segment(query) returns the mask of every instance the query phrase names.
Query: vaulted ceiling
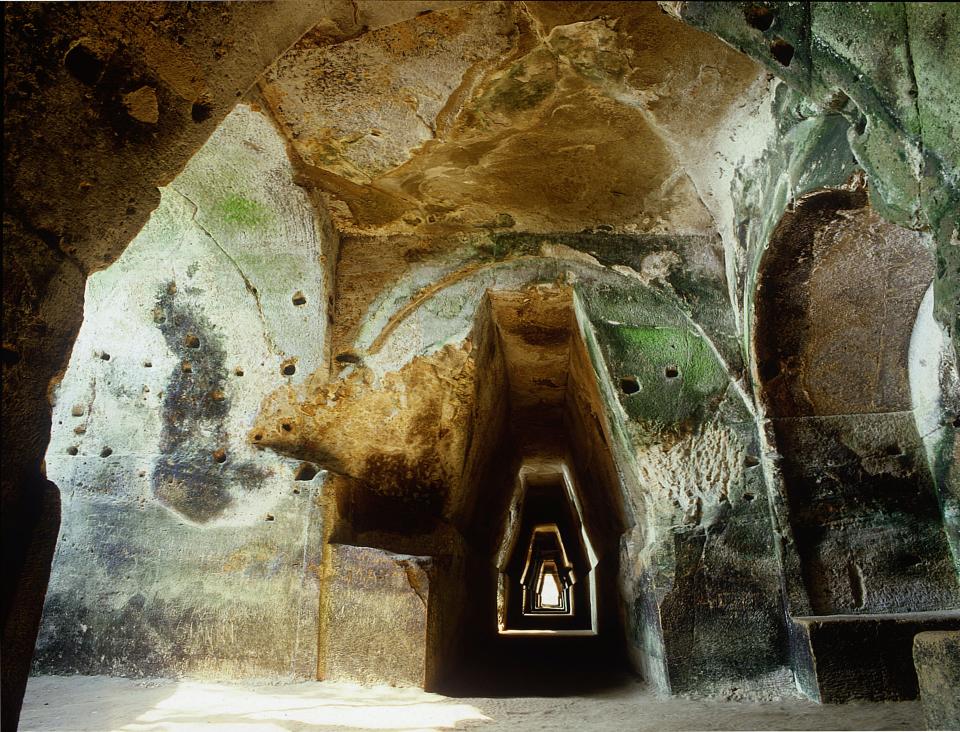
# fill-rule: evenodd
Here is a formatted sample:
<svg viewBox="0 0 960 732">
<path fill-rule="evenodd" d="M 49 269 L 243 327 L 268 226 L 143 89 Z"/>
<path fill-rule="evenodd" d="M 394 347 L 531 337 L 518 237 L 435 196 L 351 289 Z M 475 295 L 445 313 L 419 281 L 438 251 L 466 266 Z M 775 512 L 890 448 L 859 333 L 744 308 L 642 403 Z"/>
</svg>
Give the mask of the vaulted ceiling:
<svg viewBox="0 0 960 732">
<path fill-rule="evenodd" d="M 666 15 L 656 3 L 604 2 L 588 3 L 480 2 L 449 5 L 341 42 L 321 23 L 278 60 L 260 83 L 261 96 L 287 134 L 308 178 L 324 190 L 337 227 L 346 234 L 429 233 L 510 227 L 527 231 L 574 231 L 601 226 L 631 232 L 709 233 L 715 230 L 702 180 L 729 120 L 751 88 L 766 76 L 759 65 L 717 40 Z"/>
</svg>

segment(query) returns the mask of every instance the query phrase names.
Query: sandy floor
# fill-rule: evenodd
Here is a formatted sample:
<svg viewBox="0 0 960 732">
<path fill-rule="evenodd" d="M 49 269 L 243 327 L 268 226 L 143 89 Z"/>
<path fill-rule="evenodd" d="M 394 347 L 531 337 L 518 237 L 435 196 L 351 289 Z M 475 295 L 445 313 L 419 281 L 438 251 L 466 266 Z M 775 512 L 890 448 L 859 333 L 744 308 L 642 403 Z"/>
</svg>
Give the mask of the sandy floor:
<svg viewBox="0 0 960 732">
<path fill-rule="evenodd" d="M 214 684 L 196 681 L 132 680 L 103 677 L 45 677 L 30 679 L 21 718 L 20 731 L 147 731 L 288 732 L 304 730 L 430 730 L 475 728 L 479 732 L 499 730 L 574 730 L 578 732 L 640 730 L 663 732 L 671 730 L 891 730 L 923 728 L 923 717 L 919 702 L 871 703 L 822 706 L 798 699 L 762 703 L 710 700 L 658 699 L 637 682 L 581 697 L 451 698 L 414 689 L 382 687 L 366 688 L 350 684 L 310 683 L 279 685 Z"/>
</svg>

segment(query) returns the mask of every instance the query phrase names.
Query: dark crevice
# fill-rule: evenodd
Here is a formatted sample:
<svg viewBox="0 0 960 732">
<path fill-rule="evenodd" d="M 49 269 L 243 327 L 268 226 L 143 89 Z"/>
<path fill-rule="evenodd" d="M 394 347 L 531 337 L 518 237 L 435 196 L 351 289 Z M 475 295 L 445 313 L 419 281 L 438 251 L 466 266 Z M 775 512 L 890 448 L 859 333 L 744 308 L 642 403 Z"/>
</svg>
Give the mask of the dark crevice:
<svg viewBox="0 0 960 732">
<path fill-rule="evenodd" d="M 785 67 L 789 67 L 794 55 L 794 46 L 787 41 L 778 37 L 771 42 L 770 47 L 770 53 L 777 61 L 781 65 Z"/>
<path fill-rule="evenodd" d="M 744 10 L 744 16 L 746 21 L 751 27 L 761 31 L 767 31 L 772 25 L 776 16 L 772 9 L 766 6 L 753 4 L 747 6 Z"/>
</svg>

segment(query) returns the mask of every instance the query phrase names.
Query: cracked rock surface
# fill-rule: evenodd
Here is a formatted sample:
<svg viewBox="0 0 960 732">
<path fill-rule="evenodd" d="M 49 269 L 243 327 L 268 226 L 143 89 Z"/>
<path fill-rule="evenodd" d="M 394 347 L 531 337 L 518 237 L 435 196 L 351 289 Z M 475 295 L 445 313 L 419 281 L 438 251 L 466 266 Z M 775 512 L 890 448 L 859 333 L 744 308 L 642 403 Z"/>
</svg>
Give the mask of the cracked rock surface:
<svg viewBox="0 0 960 732">
<path fill-rule="evenodd" d="M 650 3 L 488 3 L 471 4 L 415 18 L 332 47 L 308 33 L 265 77 L 259 88 L 306 167 L 306 175 L 325 193 L 339 230 L 350 233 L 433 232 L 508 224 L 524 231 L 565 231 L 601 224 L 636 231 L 705 232 L 713 227 L 709 206 L 700 197 L 690 171 L 702 164 L 703 149 L 732 111 L 738 97 L 761 78 L 760 68 L 711 38 L 675 22 Z M 696 125 L 685 99 L 697 98 Z"/>
<path fill-rule="evenodd" d="M 39 663 L 64 672 L 229 673 L 248 667 L 246 659 L 255 647 L 261 673 L 312 674 L 316 656 L 320 516 L 315 503 L 320 480 L 296 481 L 298 463 L 257 449 L 245 439 L 263 394 L 325 366 L 326 288 L 322 263 L 334 242 L 332 232 L 302 189 L 295 186 L 283 142 L 268 119 L 244 104 L 234 110 L 176 180 L 162 191 L 160 207 L 115 265 L 88 280 L 85 317 L 68 370 L 56 394 L 55 431 L 46 459 L 47 474 L 63 488 L 63 524 L 37 657 Z M 200 617 L 214 611 L 227 616 L 231 641 L 201 629 Z M 82 637 L 64 653 L 64 639 L 80 632 Z M 118 612 L 125 619 L 122 633 L 115 625 Z M 296 292 L 309 293 L 299 305 L 293 301 Z M 183 617 L 197 617 L 199 625 L 184 625 Z M 150 651 L 137 655 L 134 647 L 146 643 Z"/>
</svg>

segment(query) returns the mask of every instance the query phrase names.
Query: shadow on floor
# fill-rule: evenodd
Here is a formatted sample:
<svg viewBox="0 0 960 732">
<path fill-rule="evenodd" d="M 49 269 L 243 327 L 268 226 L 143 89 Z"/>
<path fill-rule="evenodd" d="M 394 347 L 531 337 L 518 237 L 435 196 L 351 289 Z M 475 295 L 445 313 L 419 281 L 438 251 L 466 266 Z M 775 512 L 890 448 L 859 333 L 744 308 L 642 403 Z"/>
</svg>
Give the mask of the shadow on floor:
<svg viewBox="0 0 960 732">
<path fill-rule="evenodd" d="M 513 698 L 518 697 L 554 697 L 594 695 L 628 689 L 636 689 L 643 683 L 630 669 L 622 651 L 596 637 L 500 636 L 483 647 L 465 655 L 465 659 L 436 690 L 440 693 L 455 697 Z"/>
</svg>

